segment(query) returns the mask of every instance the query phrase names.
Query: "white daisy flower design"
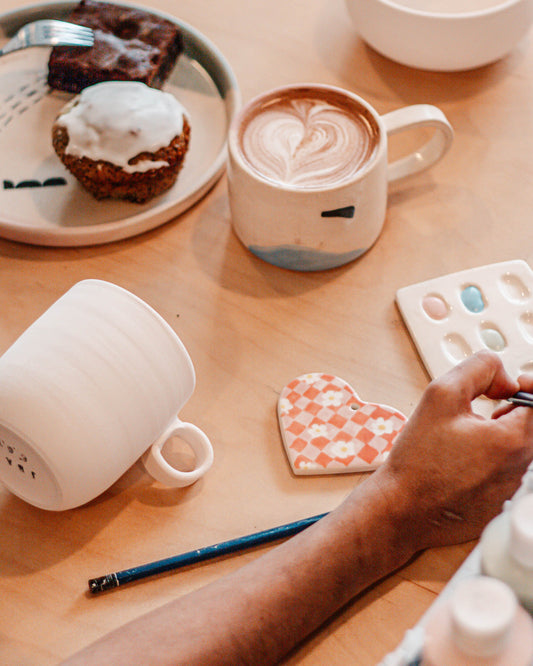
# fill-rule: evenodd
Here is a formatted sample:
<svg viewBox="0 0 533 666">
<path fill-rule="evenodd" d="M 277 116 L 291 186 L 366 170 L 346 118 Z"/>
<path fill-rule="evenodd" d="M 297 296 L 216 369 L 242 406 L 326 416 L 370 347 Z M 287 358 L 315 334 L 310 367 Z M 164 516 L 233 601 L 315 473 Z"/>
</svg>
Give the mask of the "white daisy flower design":
<svg viewBox="0 0 533 666">
<path fill-rule="evenodd" d="M 302 376 L 302 380 L 306 382 L 307 383 L 311 384 L 313 383 L 321 377 L 320 373 L 308 373 Z"/>
<path fill-rule="evenodd" d="M 279 404 L 280 412 L 284 414 L 289 412 L 292 408 L 292 404 L 287 398 L 284 398 L 280 399 Z"/>
<path fill-rule="evenodd" d="M 332 457 L 339 458 L 345 458 L 350 456 L 355 455 L 355 451 L 354 447 L 353 442 L 337 441 L 339 442 L 333 442 L 330 447 L 328 452 Z"/>
<path fill-rule="evenodd" d="M 299 469 L 318 469 L 321 467 L 318 463 L 311 461 L 303 461 L 299 463 L 298 468 Z"/>
<path fill-rule="evenodd" d="M 342 391 L 335 391 L 331 390 L 324 393 L 321 398 L 321 402 L 326 406 L 340 406 L 342 402 Z"/>
<path fill-rule="evenodd" d="M 390 420 L 386 420 L 382 417 L 379 417 L 373 422 L 369 426 L 369 428 L 374 434 L 379 435 L 391 434 L 393 431 L 393 425 Z"/>
<path fill-rule="evenodd" d="M 327 436 L 327 428 L 326 424 L 313 424 L 309 426 L 309 431 L 311 435 L 311 438 L 323 437 Z"/>
</svg>

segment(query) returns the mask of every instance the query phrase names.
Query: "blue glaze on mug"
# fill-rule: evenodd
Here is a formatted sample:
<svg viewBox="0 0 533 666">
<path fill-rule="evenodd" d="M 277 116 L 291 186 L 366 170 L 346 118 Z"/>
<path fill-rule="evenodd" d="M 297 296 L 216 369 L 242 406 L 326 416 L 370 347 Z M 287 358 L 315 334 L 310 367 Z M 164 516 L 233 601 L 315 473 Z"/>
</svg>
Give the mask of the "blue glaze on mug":
<svg viewBox="0 0 533 666">
<path fill-rule="evenodd" d="M 286 245 L 267 247 L 256 246 L 252 245 L 247 248 L 255 255 L 267 262 L 280 267 L 300 271 L 313 271 L 324 270 L 340 266 L 354 260 L 364 253 L 368 248 L 358 249 L 352 252 L 340 253 L 323 252 L 301 246 Z"/>
<path fill-rule="evenodd" d="M 468 310 L 473 313 L 477 313 L 482 312 L 485 308 L 485 303 L 481 292 L 479 288 L 473 285 L 464 288 L 461 294 L 461 300 L 466 308 Z"/>
</svg>

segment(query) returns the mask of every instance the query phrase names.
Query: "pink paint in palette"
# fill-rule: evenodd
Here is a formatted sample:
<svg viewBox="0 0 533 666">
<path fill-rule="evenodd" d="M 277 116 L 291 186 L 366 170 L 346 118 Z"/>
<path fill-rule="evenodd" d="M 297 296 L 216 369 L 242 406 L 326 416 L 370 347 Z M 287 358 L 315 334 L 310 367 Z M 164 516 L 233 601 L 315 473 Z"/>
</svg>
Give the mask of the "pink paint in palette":
<svg viewBox="0 0 533 666">
<path fill-rule="evenodd" d="M 527 263 L 521 260 L 514 260 L 479 267 L 443 276 L 399 289 L 396 294 L 396 302 L 428 372 L 432 378 L 439 376 L 472 354 L 482 349 L 489 349 L 499 354 L 508 372 L 515 377 L 524 372 L 533 372 L 533 272 Z"/>
</svg>

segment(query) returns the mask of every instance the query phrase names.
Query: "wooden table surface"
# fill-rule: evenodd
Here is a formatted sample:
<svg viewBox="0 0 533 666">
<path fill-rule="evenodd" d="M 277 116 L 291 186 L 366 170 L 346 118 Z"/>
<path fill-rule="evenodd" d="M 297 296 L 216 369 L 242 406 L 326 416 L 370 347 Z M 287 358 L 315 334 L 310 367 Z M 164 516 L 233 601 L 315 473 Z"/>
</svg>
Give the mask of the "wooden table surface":
<svg viewBox="0 0 533 666">
<path fill-rule="evenodd" d="M 364 400 L 389 404 L 409 415 L 429 380 L 393 300 L 397 288 L 451 272 L 499 261 L 521 258 L 533 265 L 533 42 L 528 37 L 508 57 L 494 65 L 464 73 L 433 73 L 410 69 L 385 59 L 360 41 L 342 0 L 271 0 L 267 3 L 238 0 L 146 0 L 144 5 L 175 14 L 214 41 L 233 67 L 244 101 L 273 86 L 313 80 L 341 86 L 362 95 L 381 113 L 412 103 L 433 103 L 443 110 L 456 130 L 453 148 L 437 167 L 391 188 L 385 229 L 373 249 L 352 264 L 326 272 L 298 273 L 275 268 L 250 255 L 231 230 L 225 175 L 190 211 L 144 235 L 100 246 L 79 248 L 45 248 L 0 239 L 0 351 L 4 351 L 44 309 L 81 278 L 98 278 L 118 283 L 149 302 L 173 326 L 189 350 L 197 371 L 197 388 L 181 415 L 208 432 L 215 449 L 215 464 L 206 477 L 187 489 L 168 490 L 153 483 L 138 462 L 106 493 L 88 505 L 59 514 L 32 507 L 2 488 L 0 494 L 0 664 L 17 665 L 51 665 L 117 626 L 241 566 L 266 548 L 229 557 L 96 597 L 88 597 L 86 579 L 333 509 L 363 477 L 356 475 L 297 477 L 291 474 L 282 445 L 276 415 L 276 401 L 283 386 L 299 374 L 322 370 L 349 381 Z M 474 544 L 428 551 L 357 599 L 288 658 L 287 664 L 371 666 L 378 663 L 420 618 Z M 19 0 L 0 0 L 1 12 L 18 7 Z"/>
</svg>

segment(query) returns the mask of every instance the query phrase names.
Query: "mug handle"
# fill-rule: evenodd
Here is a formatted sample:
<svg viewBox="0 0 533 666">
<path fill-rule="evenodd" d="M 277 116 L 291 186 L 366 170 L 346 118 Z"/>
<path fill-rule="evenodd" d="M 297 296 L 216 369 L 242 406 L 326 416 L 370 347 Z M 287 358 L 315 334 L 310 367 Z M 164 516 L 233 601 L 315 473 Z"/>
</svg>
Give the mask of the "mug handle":
<svg viewBox="0 0 533 666">
<path fill-rule="evenodd" d="M 403 131 L 420 127 L 431 127 L 436 130 L 432 137 L 414 152 L 389 164 L 387 172 L 388 183 L 393 182 L 399 179 L 419 172 L 431 166 L 441 159 L 451 146 L 453 139 L 453 128 L 442 111 L 433 105 L 422 104 L 399 108 L 380 117 L 385 125 L 387 136 Z"/>
<path fill-rule="evenodd" d="M 180 421 L 176 416 L 161 436 L 156 440 L 142 457 L 142 461 L 148 473 L 158 481 L 169 487 L 185 487 L 195 482 L 211 467 L 214 457 L 212 445 L 206 435 L 196 425 Z M 193 471 L 182 471 L 171 466 L 162 455 L 162 449 L 165 443 L 173 436 L 180 437 L 189 445 L 195 454 L 197 465 Z"/>
</svg>

